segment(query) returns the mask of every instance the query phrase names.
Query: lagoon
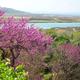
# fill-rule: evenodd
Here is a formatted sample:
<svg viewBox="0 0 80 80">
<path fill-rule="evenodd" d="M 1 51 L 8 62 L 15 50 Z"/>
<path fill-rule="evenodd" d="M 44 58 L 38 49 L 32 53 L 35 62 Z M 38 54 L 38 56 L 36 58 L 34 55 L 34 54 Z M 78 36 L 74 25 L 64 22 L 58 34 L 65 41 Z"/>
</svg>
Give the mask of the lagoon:
<svg viewBox="0 0 80 80">
<path fill-rule="evenodd" d="M 73 27 L 80 27 L 80 23 L 29 23 L 29 25 L 35 24 L 34 25 L 35 27 L 44 29 L 55 28 L 60 28 Z"/>
</svg>

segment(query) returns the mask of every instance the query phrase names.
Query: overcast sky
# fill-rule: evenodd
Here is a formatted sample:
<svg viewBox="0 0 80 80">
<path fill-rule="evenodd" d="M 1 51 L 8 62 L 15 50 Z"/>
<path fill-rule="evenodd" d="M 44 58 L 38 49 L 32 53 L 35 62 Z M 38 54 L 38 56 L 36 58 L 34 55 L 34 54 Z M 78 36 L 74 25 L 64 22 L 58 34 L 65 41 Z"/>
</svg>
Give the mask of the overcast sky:
<svg viewBox="0 0 80 80">
<path fill-rule="evenodd" d="M 34 13 L 43 13 L 58 14 L 80 14 L 80 0 L 0 0 L 0 6 L 2 7 L 6 7 L 15 9 L 24 11 Z"/>
</svg>

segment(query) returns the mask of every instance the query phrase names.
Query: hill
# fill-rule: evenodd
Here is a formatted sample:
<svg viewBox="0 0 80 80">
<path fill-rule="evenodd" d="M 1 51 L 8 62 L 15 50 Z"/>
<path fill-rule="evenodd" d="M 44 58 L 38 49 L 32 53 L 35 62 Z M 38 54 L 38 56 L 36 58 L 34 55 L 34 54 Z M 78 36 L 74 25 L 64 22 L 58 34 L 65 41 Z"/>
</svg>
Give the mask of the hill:
<svg viewBox="0 0 80 80">
<path fill-rule="evenodd" d="M 80 22 L 80 16 L 74 16 L 72 15 L 73 16 L 69 15 L 53 14 L 35 14 L 27 12 L 16 10 L 11 8 L 1 7 L 1 11 L 2 10 L 5 12 L 5 16 L 14 16 L 21 17 L 22 16 L 27 17 L 25 16 L 30 17 L 30 22 L 35 22 L 33 23 L 40 22 L 38 23 L 51 22 L 53 23 L 56 22 L 60 23 L 65 22 L 63 23 L 69 22 L 67 23 L 71 22 L 69 23 L 74 22 Z"/>
</svg>

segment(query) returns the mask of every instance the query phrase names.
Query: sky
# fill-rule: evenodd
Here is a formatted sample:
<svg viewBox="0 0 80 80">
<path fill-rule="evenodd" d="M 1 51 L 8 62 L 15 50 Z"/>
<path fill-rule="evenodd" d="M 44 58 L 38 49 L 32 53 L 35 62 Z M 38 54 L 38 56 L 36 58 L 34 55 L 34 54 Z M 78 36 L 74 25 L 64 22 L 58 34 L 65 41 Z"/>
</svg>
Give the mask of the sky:
<svg viewBox="0 0 80 80">
<path fill-rule="evenodd" d="M 0 7 L 5 7 L 12 8 L 18 10 L 29 12 L 34 13 L 40 13 L 55 14 L 80 14 L 80 0 L 0 0 Z"/>
</svg>

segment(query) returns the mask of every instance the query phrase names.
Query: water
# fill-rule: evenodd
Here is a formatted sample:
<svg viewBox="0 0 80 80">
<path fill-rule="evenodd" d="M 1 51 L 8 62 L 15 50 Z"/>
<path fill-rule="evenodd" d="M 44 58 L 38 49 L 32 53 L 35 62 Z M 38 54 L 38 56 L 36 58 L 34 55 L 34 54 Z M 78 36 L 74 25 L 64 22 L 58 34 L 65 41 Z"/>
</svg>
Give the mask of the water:
<svg viewBox="0 0 80 80">
<path fill-rule="evenodd" d="M 53 28 L 60 28 L 73 27 L 80 27 L 80 23 L 29 23 L 30 25 L 33 24 L 35 25 L 35 27 L 46 29 Z"/>
</svg>

